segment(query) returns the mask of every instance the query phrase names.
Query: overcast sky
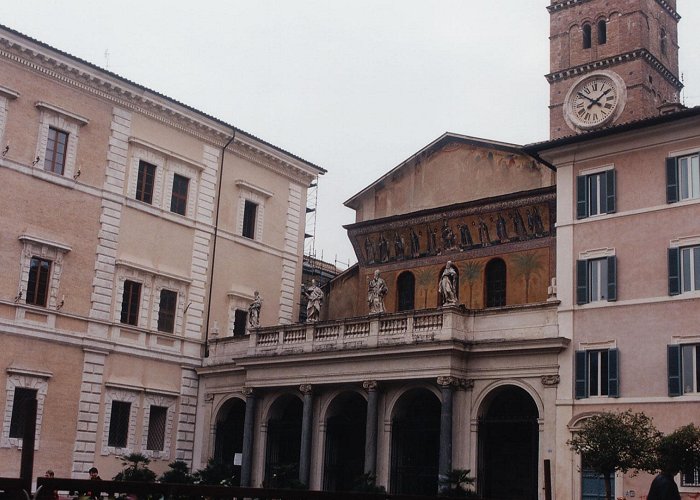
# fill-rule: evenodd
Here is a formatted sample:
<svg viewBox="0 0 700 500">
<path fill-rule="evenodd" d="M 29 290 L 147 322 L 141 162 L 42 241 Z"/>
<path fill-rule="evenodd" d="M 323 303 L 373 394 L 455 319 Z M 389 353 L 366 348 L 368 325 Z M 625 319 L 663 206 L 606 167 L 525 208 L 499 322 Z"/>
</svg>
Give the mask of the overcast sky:
<svg viewBox="0 0 700 500">
<path fill-rule="evenodd" d="M 548 85 L 543 75 L 549 72 L 549 0 L 220 0 L 121 0 L 112 2 L 89 0 L 1 0 L 0 23 L 215 116 L 328 170 L 319 183 L 315 251 L 327 261 L 357 261 L 342 225 L 354 222 L 354 212 L 342 206 L 343 202 L 446 131 L 518 144 L 548 140 Z M 686 87 L 683 94 L 686 106 L 700 105 L 700 0 L 678 0 L 680 64 Z"/>
</svg>

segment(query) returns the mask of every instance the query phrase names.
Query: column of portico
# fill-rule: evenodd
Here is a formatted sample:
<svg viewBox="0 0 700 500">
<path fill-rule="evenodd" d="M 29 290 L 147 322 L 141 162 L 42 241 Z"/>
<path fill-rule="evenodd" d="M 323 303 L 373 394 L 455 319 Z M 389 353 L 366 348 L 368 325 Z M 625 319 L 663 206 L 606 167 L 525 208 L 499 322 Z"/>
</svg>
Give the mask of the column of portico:
<svg viewBox="0 0 700 500">
<path fill-rule="evenodd" d="M 251 484 L 251 477 L 253 454 L 255 419 L 255 395 L 253 389 L 246 387 L 242 391 L 246 398 L 246 402 L 244 422 L 244 427 L 242 449 L 242 456 L 240 486 L 248 488 Z"/>
<path fill-rule="evenodd" d="M 377 448 L 377 441 L 378 437 L 377 433 L 378 419 L 378 397 L 377 382 L 373 380 L 363 381 L 363 388 L 367 391 L 368 397 L 367 403 L 366 420 L 365 462 L 364 473 L 376 476 Z"/>
<path fill-rule="evenodd" d="M 310 464 L 312 437 L 313 398 L 312 385 L 305 384 L 298 387 L 303 396 L 303 409 L 302 418 L 301 441 L 301 447 L 299 463 L 299 481 L 305 485 L 309 486 L 310 474 Z"/>
<path fill-rule="evenodd" d="M 458 380 L 453 377 L 438 377 L 437 382 L 441 390 L 440 438 L 439 443 L 438 484 L 439 493 L 448 487 L 447 477 L 452 468 L 452 427 L 453 405 L 453 395 L 454 387 L 458 384 Z"/>
</svg>

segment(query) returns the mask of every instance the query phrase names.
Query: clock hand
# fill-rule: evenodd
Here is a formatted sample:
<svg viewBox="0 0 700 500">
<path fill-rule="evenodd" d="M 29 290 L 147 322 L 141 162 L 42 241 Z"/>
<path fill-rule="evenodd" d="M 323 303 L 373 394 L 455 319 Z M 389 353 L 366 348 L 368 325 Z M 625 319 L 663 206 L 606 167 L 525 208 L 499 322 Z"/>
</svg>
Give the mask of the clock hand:
<svg viewBox="0 0 700 500">
<path fill-rule="evenodd" d="M 588 99 L 592 102 L 588 105 L 587 109 L 589 109 L 595 104 L 601 105 L 600 104 L 600 99 L 610 92 L 612 89 L 610 88 L 605 91 L 599 96 L 595 99 Z"/>
<path fill-rule="evenodd" d="M 586 99 L 592 102 L 594 102 L 595 101 L 591 98 L 580 92 L 577 92 L 577 95 Z"/>
</svg>

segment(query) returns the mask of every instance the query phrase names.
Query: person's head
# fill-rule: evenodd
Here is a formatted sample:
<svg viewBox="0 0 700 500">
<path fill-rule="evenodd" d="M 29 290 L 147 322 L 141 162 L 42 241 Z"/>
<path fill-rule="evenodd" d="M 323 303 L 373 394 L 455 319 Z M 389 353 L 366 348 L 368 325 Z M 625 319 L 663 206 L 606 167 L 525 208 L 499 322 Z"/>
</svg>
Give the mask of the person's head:
<svg viewBox="0 0 700 500">
<path fill-rule="evenodd" d="M 380 271 L 379 270 L 375 270 L 374 273 L 374 277 L 375 279 L 379 277 L 380 273 Z"/>
<path fill-rule="evenodd" d="M 90 468 L 88 472 L 89 472 L 90 479 L 95 479 L 98 477 L 99 473 L 97 468 L 95 467 L 91 467 L 93 468 Z"/>
<path fill-rule="evenodd" d="M 45 472 L 45 477 L 48 478 L 54 478 L 55 475 L 53 470 L 50 469 Z"/>
<path fill-rule="evenodd" d="M 452 261 L 447 261 L 446 268 L 448 269 L 452 267 Z"/>
</svg>

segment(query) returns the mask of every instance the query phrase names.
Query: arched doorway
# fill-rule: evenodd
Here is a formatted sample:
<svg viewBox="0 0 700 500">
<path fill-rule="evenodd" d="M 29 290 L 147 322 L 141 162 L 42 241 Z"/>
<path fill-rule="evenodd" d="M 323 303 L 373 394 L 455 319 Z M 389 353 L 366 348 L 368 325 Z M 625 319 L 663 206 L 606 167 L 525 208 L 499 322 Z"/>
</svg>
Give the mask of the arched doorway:
<svg viewBox="0 0 700 500">
<path fill-rule="evenodd" d="M 401 396 L 397 403 L 392 422 L 391 457 L 391 480 L 390 489 L 391 493 L 400 494 L 433 495 L 437 492 L 438 480 L 440 417 L 441 404 L 437 396 L 426 389 L 414 389 Z"/>
<path fill-rule="evenodd" d="M 479 462 L 477 477 L 479 493 L 483 498 L 491 500 L 536 500 L 538 496 L 538 412 L 536 404 L 527 392 L 517 386 L 505 386 L 494 391 L 486 402 L 479 420 L 478 436 L 479 448 Z"/>
<path fill-rule="evenodd" d="M 215 462 L 223 466 L 234 477 L 237 482 L 240 478 L 240 466 L 234 464 L 234 460 L 235 454 L 242 453 L 243 445 L 243 437 L 245 413 L 245 402 L 239 399 L 233 398 L 224 403 L 217 414 L 215 432 L 214 455 Z"/>
<path fill-rule="evenodd" d="M 506 305 L 506 265 L 504 261 L 498 257 L 488 262 L 485 269 L 485 303 L 486 307 L 501 307 Z"/>
<path fill-rule="evenodd" d="M 326 433 L 323 489 L 329 491 L 351 491 L 356 484 L 359 478 L 364 472 L 364 461 L 367 403 L 363 397 L 354 392 L 347 392 L 336 397 L 329 408 L 326 423 Z"/>
<path fill-rule="evenodd" d="M 287 395 L 280 398 L 272 405 L 267 425 L 267 439 L 265 469 L 265 486 L 275 488 L 284 488 L 298 485 L 299 473 L 299 463 L 301 447 L 301 432 L 303 404 L 299 398 L 291 395 Z"/>
<path fill-rule="evenodd" d="M 408 271 L 404 271 L 398 276 L 397 283 L 397 297 L 398 311 L 405 311 L 412 310 L 416 307 L 414 306 L 415 292 L 415 278 L 412 272 Z"/>
</svg>

